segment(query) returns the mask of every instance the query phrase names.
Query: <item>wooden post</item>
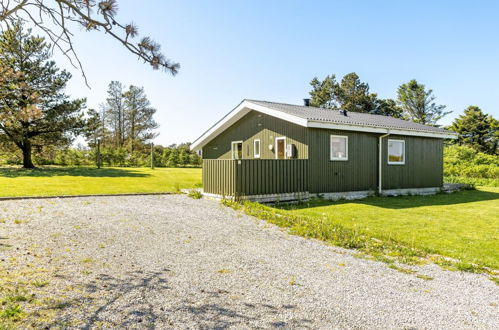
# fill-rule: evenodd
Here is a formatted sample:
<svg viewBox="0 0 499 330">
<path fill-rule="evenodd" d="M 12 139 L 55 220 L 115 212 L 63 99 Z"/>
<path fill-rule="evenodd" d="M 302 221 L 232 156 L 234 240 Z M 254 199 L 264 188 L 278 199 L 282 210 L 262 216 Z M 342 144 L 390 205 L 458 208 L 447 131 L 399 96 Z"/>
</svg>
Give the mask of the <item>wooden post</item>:
<svg viewBox="0 0 499 330">
<path fill-rule="evenodd" d="M 99 139 L 97 139 L 97 168 L 100 169 L 101 165 L 101 161 L 100 146 L 101 140 Z"/>
<path fill-rule="evenodd" d="M 151 169 L 154 169 L 154 145 L 151 141 Z"/>
</svg>

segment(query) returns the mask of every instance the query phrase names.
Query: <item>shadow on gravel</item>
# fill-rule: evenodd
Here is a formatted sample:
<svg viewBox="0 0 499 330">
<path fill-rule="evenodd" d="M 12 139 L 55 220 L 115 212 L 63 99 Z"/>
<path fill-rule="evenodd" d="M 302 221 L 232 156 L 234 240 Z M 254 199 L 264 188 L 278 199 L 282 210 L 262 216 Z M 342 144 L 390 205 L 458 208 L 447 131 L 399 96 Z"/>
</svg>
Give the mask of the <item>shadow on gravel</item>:
<svg viewBox="0 0 499 330">
<path fill-rule="evenodd" d="M 237 305 L 224 303 L 232 300 L 230 292 L 224 290 L 210 291 L 201 290 L 195 293 L 182 293 L 172 288 L 166 279 L 170 274 L 170 270 L 165 269 L 156 272 L 131 272 L 122 278 L 117 278 L 106 275 L 100 275 L 92 282 L 83 286 L 84 296 L 59 304 L 63 310 L 60 317 L 47 326 L 51 328 L 63 325 L 70 327 L 74 325 L 81 329 L 106 328 L 163 328 L 195 326 L 196 328 L 225 329 L 231 327 L 243 327 L 254 322 L 265 327 L 294 327 L 299 326 L 303 328 L 312 327 L 312 321 L 306 319 L 278 321 L 283 312 L 288 313 L 297 307 L 293 305 L 274 306 L 267 304 L 251 304 L 240 301 Z M 267 324 L 262 323 L 262 318 L 275 320 Z"/>
<path fill-rule="evenodd" d="M 16 168 L 0 168 L 0 177 L 16 178 L 21 177 L 45 177 L 66 176 L 89 177 L 146 177 L 150 176 L 149 174 L 138 172 L 131 169 L 121 168 L 101 168 L 101 169 L 86 167 L 78 167 L 58 168 L 47 167 L 45 168 L 28 169 Z"/>
</svg>

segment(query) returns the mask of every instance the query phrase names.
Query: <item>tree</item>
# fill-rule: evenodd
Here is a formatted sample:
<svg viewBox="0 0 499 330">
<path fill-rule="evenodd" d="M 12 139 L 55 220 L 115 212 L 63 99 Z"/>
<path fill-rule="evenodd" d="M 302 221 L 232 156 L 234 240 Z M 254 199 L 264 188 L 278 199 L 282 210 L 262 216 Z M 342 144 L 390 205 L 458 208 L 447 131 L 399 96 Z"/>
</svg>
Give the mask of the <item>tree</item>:
<svg viewBox="0 0 499 330">
<path fill-rule="evenodd" d="M 81 63 L 73 46 L 73 34 L 71 28 L 75 25 L 83 28 L 88 31 L 98 30 L 103 32 L 120 43 L 130 52 L 136 55 L 145 62 L 150 64 L 155 69 L 161 68 L 175 75 L 181 66 L 167 59 L 160 49 L 160 45 L 155 42 L 149 37 L 144 37 L 137 41 L 138 29 L 134 23 L 123 24 L 117 19 L 118 5 L 118 0 L 106 0 L 102 1 L 90 0 L 56 0 L 52 1 L 34 0 L 11 0 L 0 2 L 0 23 L 4 26 L 12 26 L 18 22 L 29 22 L 45 33 L 52 42 L 52 47 L 57 49 L 70 60 L 72 64 L 80 69 L 85 79 L 86 77 Z"/>
<path fill-rule="evenodd" d="M 438 105 L 433 101 L 437 98 L 433 94 L 433 90 L 429 89 L 427 92 L 425 89 L 425 85 L 419 83 L 414 79 L 407 83 L 400 85 L 398 89 L 398 102 L 404 113 L 407 118 L 417 123 L 428 125 L 435 125 L 442 118 L 452 112 L 450 111 L 444 111 L 446 107 L 445 105 Z"/>
<path fill-rule="evenodd" d="M 111 129 L 113 133 L 114 145 L 117 147 L 121 147 L 124 145 L 125 137 L 125 133 L 124 114 L 125 110 L 123 85 L 117 81 L 111 81 L 108 88 L 106 102 L 104 106 L 104 111 L 106 119 L 107 124 Z"/>
<path fill-rule="evenodd" d="M 321 82 L 316 76 L 310 83 L 313 89 L 309 93 L 311 97 L 311 105 L 314 106 L 329 109 L 343 109 L 349 111 L 371 113 L 376 110 L 376 105 L 377 95 L 373 93 L 369 93 L 369 85 L 360 81 L 359 76 L 353 72 L 343 76 L 341 83 L 338 83 L 334 74 L 328 76 Z"/>
<path fill-rule="evenodd" d="M 339 85 L 335 96 L 341 109 L 354 112 L 360 112 L 369 113 L 375 110 L 375 101 L 378 95 L 369 93 L 369 84 L 361 82 L 359 77 L 354 71 L 344 76 L 340 84 Z"/>
<path fill-rule="evenodd" d="M 166 166 L 169 167 L 176 167 L 179 163 L 179 152 L 175 145 L 170 153 L 168 158 Z"/>
<path fill-rule="evenodd" d="M 314 77 L 310 83 L 313 89 L 309 93 L 311 97 L 311 101 L 310 102 L 311 106 L 329 109 L 336 109 L 338 106 L 335 96 L 336 91 L 338 87 L 338 83 L 336 82 L 336 78 L 334 74 L 326 76 L 326 77 L 323 81 L 319 81 L 318 77 Z"/>
<path fill-rule="evenodd" d="M 498 143 L 499 139 L 499 122 L 491 116 L 486 114 L 477 106 L 470 106 L 464 110 L 464 113 L 454 120 L 449 129 L 458 133 L 458 138 L 456 142 L 460 145 L 467 145 L 479 151 L 491 154 L 497 154 Z"/>
<path fill-rule="evenodd" d="M 155 108 L 151 107 L 150 101 L 148 100 L 143 87 L 139 87 L 131 85 L 124 95 L 125 112 L 124 117 L 126 123 L 127 137 L 129 139 L 131 147 L 131 153 L 133 154 L 135 144 L 138 139 L 141 143 L 145 143 L 157 136 L 157 133 L 153 131 L 159 127 L 159 126 L 153 117 L 156 112 Z"/>
<path fill-rule="evenodd" d="M 375 107 L 373 111 L 370 112 L 373 114 L 388 116 L 396 118 L 402 118 L 402 114 L 403 112 L 402 108 L 398 106 L 396 102 L 392 99 L 376 99 L 375 102 Z"/>
<path fill-rule="evenodd" d="M 185 166 L 189 164 L 189 160 L 190 160 L 188 151 L 184 148 L 181 148 L 179 152 L 179 163 L 181 166 Z"/>
<path fill-rule="evenodd" d="M 31 30 L 24 32 L 21 24 L 17 24 L 0 35 L 0 70 L 2 74 L 0 80 L 0 130 L 23 152 L 23 167 L 28 168 L 35 168 L 31 158 L 33 145 L 44 145 L 70 141 L 73 136 L 79 133 L 84 126 L 82 109 L 85 103 L 84 99 L 70 100 L 68 96 L 64 94 L 64 89 L 71 76 L 68 72 L 59 70 L 53 61 L 50 61 L 50 47 L 43 38 L 36 36 L 31 36 Z"/>
<path fill-rule="evenodd" d="M 94 109 L 89 109 L 87 112 L 87 118 L 85 127 L 83 133 L 90 147 L 95 146 L 98 139 L 102 137 L 102 126 L 101 117 L 99 113 Z"/>
</svg>

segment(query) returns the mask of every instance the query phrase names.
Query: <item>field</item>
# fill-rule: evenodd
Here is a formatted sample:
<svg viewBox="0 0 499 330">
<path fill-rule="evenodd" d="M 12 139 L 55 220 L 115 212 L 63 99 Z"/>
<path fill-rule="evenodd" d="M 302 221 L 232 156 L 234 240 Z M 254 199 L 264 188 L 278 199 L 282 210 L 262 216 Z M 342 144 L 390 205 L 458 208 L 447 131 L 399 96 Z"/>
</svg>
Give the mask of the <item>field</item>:
<svg viewBox="0 0 499 330">
<path fill-rule="evenodd" d="M 0 197 L 23 196 L 87 195 L 94 194 L 152 193 L 173 192 L 183 188 L 199 187 L 201 183 L 201 168 L 157 168 L 153 170 L 146 168 L 103 168 L 99 169 L 87 167 L 64 168 L 60 167 L 48 167 L 32 170 L 26 170 L 14 168 L 0 168 Z"/>
<path fill-rule="evenodd" d="M 290 227 L 292 232 L 305 236 L 318 238 L 340 246 L 358 249 L 386 261 L 385 256 L 395 257 L 402 256 L 407 261 L 434 254 L 450 257 L 464 263 L 463 268 L 474 268 L 470 265 L 499 269 L 499 187 L 480 187 L 477 189 L 450 194 L 441 194 L 433 196 L 373 197 L 358 201 L 343 201 L 333 202 L 317 199 L 295 205 L 267 206 L 254 203 L 246 203 L 242 206 L 246 212 L 285 227 Z M 48 167 L 34 170 L 7 168 L 0 169 L 0 197 L 143 193 L 176 192 L 183 188 L 201 187 L 201 168 L 158 168 L 153 170 L 146 168 L 101 168 L 78 167 L 72 168 Z"/>
<path fill-rule="evenodd" d="M 457 269 L 474 271 L 473 265 L 499 270 L 499 187 L 481 187 L 476 190 L 463 191 L 452 194 L 440 194 L 432 196 L 373 197 L 357 201 L 343 201 L 333 202 L 319 199 L 294 205 L 284 205 L 275 207 L 263 206 L 253 203 L 245 203 L 242 207 L 245 212 L 257 216 L 284 227 L 289 227 L 293 233 L 304 236 L 318 238 L 340 246 L 357 248 L 374 256 L 378 256 L 380 260 L 391 262 L 386 256 L 397 256 L 414 261 L 411 257 L 425 257 L 435 254 L 456 259 L 460 262 Z"/>
</svg>

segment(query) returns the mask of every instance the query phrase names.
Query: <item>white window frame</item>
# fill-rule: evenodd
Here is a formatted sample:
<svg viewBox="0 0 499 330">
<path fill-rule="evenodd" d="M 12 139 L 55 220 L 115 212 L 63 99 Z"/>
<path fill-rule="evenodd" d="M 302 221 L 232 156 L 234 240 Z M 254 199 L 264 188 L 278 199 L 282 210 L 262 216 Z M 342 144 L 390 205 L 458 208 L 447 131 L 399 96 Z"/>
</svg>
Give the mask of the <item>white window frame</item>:
<svg viewBox="0 0 499 330">
<path fill-rule="evenodd" d="M 239 142 L 242 146 L 243 145 L 243 141 L 232 141 L 231 144 L 231 158 L 232 160 L 236 160 L 240 158 L 234 158 L 234 146 L 235 144 L 239 144 Z M 241 157 L 240 159 L 244 158 L 243 157 L 243 150 L 241 150 Z M 243 146 L 242 147 L 243 149 Z"/>
<path fill-rule="evenodd" d="M 276 137 L 275 140 L 275 159 L 278 159 L 278 140 L 283 140 L 284 142 L 284 159 L 287 159 L 286 152 L 286 137 Z"/>
<path fill-rule="evenodd" d="M 254 150 L 253 150 L 254 152 L 254 158 L 260 158 L 261 156 L 261 140 L 259 139 L 255 139 L 254 142 L 254 146 L 253 144 Z M 256 145 L 258 142 L 258 155 L 256 152 Z"/>
<path fill-rule="evenodd" d="M 348 161 L 349 148 L 348 147 L 348 136 L 334 135 L 330 135 L 330 160 L 333 161 Z M 332 144 L 332 139 L 335 138 L 340 138 L 345 139 L 346 147 L 345 149 L 346 153 L 346 157 L 341 157 L 343 158 L 337 157 L 333 157 Z"/>
<path fill-rule="evenodd" d="M 387 146 L 387 163 L 390 165 L 405 165 L 406 157 L 406 151 L 405 144 L 405 140 L 393 139 L 388 139 Z M 403 146 L 402 150 L 403 152 L 403 161 L 390 161 L 389 146 L 390 142 L 401 142 Z"/>
</svg>

